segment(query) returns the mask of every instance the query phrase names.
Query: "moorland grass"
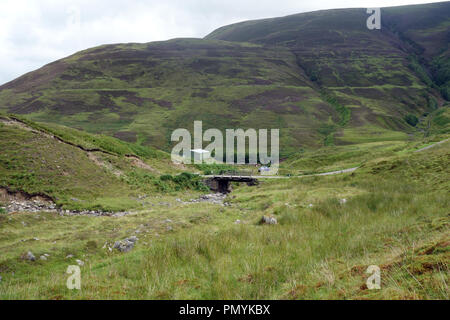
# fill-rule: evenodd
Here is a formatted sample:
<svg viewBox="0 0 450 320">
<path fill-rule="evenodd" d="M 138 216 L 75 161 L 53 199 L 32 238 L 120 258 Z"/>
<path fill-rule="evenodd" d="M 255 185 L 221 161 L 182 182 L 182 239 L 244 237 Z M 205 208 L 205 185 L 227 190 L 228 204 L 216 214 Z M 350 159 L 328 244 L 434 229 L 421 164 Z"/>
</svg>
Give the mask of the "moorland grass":
<svg viewBox="0 0 450 320">
<path fill-rule="evenodd" d="M 434 182 L 437 175 L 442 182 L 448 181 L 447 163 L 449 142 L 420 153 L 411 153 L 374 160 L 352 174 L 330 177 L 316 177 L 266 181 L 255 187 L 241 186 L 228 197 L 232 207 L 223 207 L 207 204 L 183 205 L 170 196 L 147 200 L 154 203 L 161 200 L 168 204 L 143 209 L 134 215 L 120 218 L 62 217 L 50 214 L 23 214 L 2 216 L 2 260 L 0 264 L 4 280 L 0 285 L 0 298 L 53 299 L 124 299 L 128 298 L 171 299 L 302 299 L 306 298 L 321 299 L 448 299 L 449 207 L 448 184 Z M 82 269 L 82 291 L 70 291 L 65 287 L 67 266 L 76 257 L 86 262 Z M 114 241 L 133 234 L 137 229 L 139 240 L 135 249 L 128 253 L 111 252 L 107 249 Z M 374 264 L 381 267 L 382 290 L 368 290 L 365 284 L 367 267 Z M 48 261 L 27 262 L 20 259 L 20 255 L 30 249 L 37 254 L 51 253 Z M 258 221 L 263 214 L 276 216 L 279 225 L 259 225 Z M 72 260 L 64 258 L 69 253 L 76 255 Z M 20 221 L 25 221 L 29 227 L 23 227 Z M 41 240 L 31 240 L 35 236 Z"/>
</svg>

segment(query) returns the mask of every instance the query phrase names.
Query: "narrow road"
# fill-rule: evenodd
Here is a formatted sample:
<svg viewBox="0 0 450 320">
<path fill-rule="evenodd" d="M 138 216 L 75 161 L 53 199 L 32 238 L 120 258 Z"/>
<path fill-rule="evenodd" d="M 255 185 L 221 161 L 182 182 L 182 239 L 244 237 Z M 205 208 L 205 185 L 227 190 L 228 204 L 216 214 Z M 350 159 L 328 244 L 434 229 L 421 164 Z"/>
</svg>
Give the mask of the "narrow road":
<svg viewBox="0 0 450 320">
<path fill-rule="evenodd" d="M 415 151 L 413 152 L 419 152 L 429 149 L 438 145 L 446 142 L 450 140 L 450 138 L 445 140 L 444 140 L 433 144 L 422 148 Z"/>
<path fill-rule="evenodd" d="M 275 176 L 255 175 L 249 176 L 217 175 L 202 175 L 202 177 L 207 178 L 213 178 L 217 177 L 224 178 L 243 178 L 266 179 L 279 179 L 296 178 L 300 178 L 316 176 L 321 176 L 334 175 L 352 172 L 359 168 L 359 167 L 350 168 L 341 170 L 322 173 L 305 175 L 295 176 Z M 449 138 L 433 144 L 414 151 L 415 152 L 421 152 L 446 142 L 450 140 Z"/>
<path fill-rule="evenodd" d="M 316 176 L 320 176 L 335 175 L 339 174 L 352 172 L 359 168 L 357 167 L 352 167 L 354 168 L 350 168 L 342 170 L 328 172 L 322 173 L 305 175 L 293 176 L 263 176 L 265 175 L 259 176 L 254 176 L 255 178 L 262 179 L 275 179 L 294 178 L 300 178 Z"/>
<path fill-rule="evenodd" d="M 299 178 L 316 176 L 320 176 L 333 175 L 351 172 L 355 171 L 355 170 L 359 168 L 357 167 L 352 168 L 329 172 L 314 174 L 307 175 L 293 176 L 281 176 L 257 175 L 247 176 L 219 175 L 202 175 L 202 177 L 207 178 L 213 178 L 217 177 L 224 178 L 231 178 L 229 179 L 235 178 L 239 179 L 240 178 L 244 178 L 265 179 L 280 179 Z"/>
</svg>

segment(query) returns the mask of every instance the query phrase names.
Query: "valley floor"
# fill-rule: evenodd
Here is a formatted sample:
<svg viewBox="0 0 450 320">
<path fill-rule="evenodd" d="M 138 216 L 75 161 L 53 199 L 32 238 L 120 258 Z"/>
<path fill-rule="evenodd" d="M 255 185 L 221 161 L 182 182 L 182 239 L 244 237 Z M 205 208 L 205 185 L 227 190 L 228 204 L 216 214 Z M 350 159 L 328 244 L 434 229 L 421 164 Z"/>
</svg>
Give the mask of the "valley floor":
<svg viewBox="0 0 450 320">
<path fill-rule="evenodd" d="M 17 212 L 0 214 L 0 299 L 448 299 L 450 248 L 449 176 L 448 165 L 450 141 L 424 151 L 379 158 L 366 162 L 355 171 L 340 175 L 305 177 L 301 179 L 273 179 L 261 182 L 257 187 L 237 186 L 225 200 L 229 205 L 207 202 L 188 202 L 194 195 L 181 192 L 142 199 L 142 207 L 123 217 L 63 216 L 56 213 L 29 213 Z M 68 266 L 81 264 L 81 290 L 70 290 L 66 287 Z M 366 284 L 369 275 L 365 272 L 370 265 L 380 266 L 381 274 L 381 290 L 369 290 Z M 135 247 L 126 253 L 113 248 L 115 241 L 137 236 Z M 267 225 L 258 223 L 263 215 L 275 217 L 279 224 Z M 37 258 L 34 262 L 27 259 L 28 250 Z"/>
</svg>

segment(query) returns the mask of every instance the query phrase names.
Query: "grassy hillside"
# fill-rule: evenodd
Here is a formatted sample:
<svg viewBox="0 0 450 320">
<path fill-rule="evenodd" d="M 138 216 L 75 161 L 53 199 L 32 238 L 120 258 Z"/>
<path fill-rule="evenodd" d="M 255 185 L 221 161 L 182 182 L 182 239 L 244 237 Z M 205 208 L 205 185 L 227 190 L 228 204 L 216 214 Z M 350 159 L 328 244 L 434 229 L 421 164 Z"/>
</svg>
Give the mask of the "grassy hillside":
<svg viewBox="0 0 450 320">
<path fill-rule="evenodd" d="M 440 109 L 431 114 L 430 121 L 430 132 L 433 133 L 437 134 L 442 133 L 446 133 L 450 132 L 450 105 L 447 105 L 447 106 Z"/>
<path fill-rule="evenodd" d="M 404 141 L 387 139 L 384 141 L 369 142 L 339 146 L 329 146 L 314 150 L 303 150 L 290 156 L 281 162 L 279 174 L 283 175 L 287 174 L 294 175 L 299 175 L 321 173 L 346 169 L 361 166 L 370 161 L 381 157 L 402 155 L 406 153 L 413 152 L 448 138 L 449 129 L 448 126 L 448 108 L 442 108 L 425 118 L 420 125 L 422 131 L 416 133 L 414 137 Z"/>
<path fill-rule="evenodd" d="M 85 51 L 52 64 L 3 86 L 0 95 L 0 99 L 10 112 L 22 114 L 31 119 L 61 124 L 82 129 L 91 132 L 98 132 L 143 145 L 150 145 L 169 150 L 169 139 L 171 131 L 180 127 L 191 128 L 194 120 L 202 119 L 205 129 L 212 127 L 223 129 L 232 127 L 253 128 L 282 128 L 282 141 L 288 150 L 303 141 L 309 145 L 321 145 L 323 138 L 319 131 L 323 122 L 339 122 L 339 116 L 333 107 L 322 100 L 319 94 L 308 85 L 308 80 L 296 64 L 294 56 L 287 50 L 266 49 L 256 45 L 234 44 L 224 42 L 188 39 L 181 39 L 161 43 L 118 45 L 106 46 Z"/>
<path fill-rule="evenodd" d="M 382 9 L 382 30 L 367 31 L 365 9 L 328 10 L 235 24 L 218 29 L 204 39 L 177 39 L 155 43 L 106 45 L 82 51 L 0 86 L 0 287 L 1 299 L 449 299 L 450 224 L 449 201 L 450 112 L 447 100 L 450 77 L 448 39 L 450 2 Z M 255 186 L 233 184 L 233 191 L 221 201 L 204 201 L 209 191 L 195 172 L 211 173 L 234 168 L 226 165 L 174 165 L 170 158 L 170 133 L 180 127 L 192 129 L 194 120 L 203 120 L 203 128 L 281 128 L 281 151 L 280 178 L 262 180 Z M 22 196 L 30 202 L 38 196 L 54 202 L 60 211 L 4 209 Z M 66 289 L 68 265 L 81 264 L 82 291 Z M 381 268 L 381 290 L 368 290 L 366 270 L 370 264 Z M 139 238 L 131 251 L 125 253 L 113 248 L 115 242 L 132 236 Z M 127 211 L 124 215 L 80 214 L 84 209 L 106 212 Z M 355 171 L 336 175 L 312 175 L 357 167 Z M 262 216 L 276 217 L 277 225 L 260 224 Z M 25 259 L 29 250 L 38 258 L 34 261 Z"/>
<path fill-rule="evenodd" d="M 419 117 L 425 110 L 432 111 L 441 104 L 442 97 L 448 99 L 447 90 L 450 75 L 448 67 L 449 56 L 448 45 L 448 28 L 450 24 L 450 2 L 423 5 L 382 8 L 382 30 L 369 31 L 365 25 L 368 16 L 364 9 L 351 9 L 329 10 L 300 14 L 279 18 L 243 22 L 220 28 L 205 38 L 287 47 L 296 55 L 298 65 L 305 70 L 311 81 L 335 98 L 337 103 L 351 112 L 350 121 L 344 129 L 336 128 L 333 137 L 336 144 L 370 142 L 370 137 L 388 135 L 392 136 L 392 132 L 383 132 L 383 129 L 407 130 L 401 120 L 408 112 Z M 354 135 L 358 136 L 358 142 L 353 139 Z"/>
<path fill-rule="evenodd" d="M 368 16 L 363 9 L 326 10 L 271 19 L 244 22 L 218 29 L 204 39 L 177 39 L 163 42 L 106 45 L 82 51 L 27 74 L 0 87 L 0 108 L 36 120 L 60 124 L 94 133 L 100 133 L 145 146 L 152 146 L 169 151 L 171 147 L 169 139 L 171 131 L 180 127 L 191 129 L 194 120 L 203 120 L 205 128 L 281 128 L 281 155 L 285 157 L 306 148 L 315 148 L 327 145 L 341 145 L 389 140 L 402 141 L 415 129 L 404 120 L 409 114 L 418 117 L 442 105 L 448 85 L 448 42 L 447 35 L 450 5 L 446 3 L 383 9 L 383 26 L 381 30 L 369 31 L 364 24 Z"/>
<path fill-rule="evenodd" d="M 153 197 L 185 189 L 189 195 L 191 188 L 193 193 L 198 192 L 187 183 L 165 180 L 161 180 L 161 176 L 169 174 L 178 175 L 184 169 L 173 166 L 168 155 L 160 151 L 127 143 L 107 136 L 93 135 L 60 126 L 34 123 L 27 121 L 22 122 L 15 116 L 0 115 L 0 188 L 6 188 L 11 192 L 22 191 L 31 195 L 40 194 L 48 196 L 59 206 L 65 209 L 81 209 L 116 211 L 138 208 L 142 206 L 139 196 L 145 195 Z"/>
<path fill-rule="evenodd" d="M 167 205 L 146 206 L 136 214 L 118 218 L 81 216 L 63 217 L 49 213 L 32 213 L 0 214 L 0 273 L 3 279 L 0 285 L 0 299 L 34 298 L 43 299 L 146 299 L 374 299 L 449 299 L 449 190 L 448 161 L 450 146 L 447 142 L 421 152 L 390 153 L 367 162 L 354 173 L 341 175 L 264 181 L 257 187 L 240 186 L 227 200 L 232 205 L 224 207 L 206 203 L 182 204 L 169 194 L 163 197 Z M 82 291 L 66 289 L 66 272 L 68 264 L 75 264 L 75 258 L 85 262 L 81 269 Z M 378 265 L 381 270 L 381 290 L 367 290 L 365 271 L 369 265 Z M 127 254 L 108 249 L 114 242 L 135 234 L 139 239 L 135 248 Z M 30 250 L 37 256 L 49 254 L 48 260 L 27 261 L 19 257 Z M 261 215 L 272 215 L 278 219 L 278 225 L 259 225 Z"/>
</svg>

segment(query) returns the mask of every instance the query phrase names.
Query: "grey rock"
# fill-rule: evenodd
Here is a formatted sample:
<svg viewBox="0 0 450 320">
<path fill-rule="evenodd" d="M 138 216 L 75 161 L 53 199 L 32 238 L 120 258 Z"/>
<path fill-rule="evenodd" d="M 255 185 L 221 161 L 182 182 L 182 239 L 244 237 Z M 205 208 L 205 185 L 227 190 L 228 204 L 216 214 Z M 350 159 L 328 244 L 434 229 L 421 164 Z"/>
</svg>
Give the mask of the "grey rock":
<svg viewBox="0 0 450 320">
<path fill-rule="evenodd" d="M 25 259 L 29 260 L 30 261 L 35 261 L 36 259 L 36 258 L 31 251 L 28 251 L 26 255 L 25 254 Z"/>
<path fill-rule="evenodd" d="M 127 252 L 131 251 L 134 247 L 135 243 L 133 242 L 127 241 L 123 241 L 119 247 L 119 251 L 123 252 Z"/>
<path fill-rule="evenodd" d="M 42 211 L 53 212 L 57 212 L 61 216 L 67 215 L 69 216 L 82 215 L 105 216 L 123 216 L 129 214 L 129 212 L 119 212 L 115 214 L 111 212 L 91 211 L 80 211 L 74 210 L 74 211 L 63 209 L 58 209 L 55 203 L 42 202 L 37 200 L 32 200 L 18 201 L 12 200 L 5 209 L 8 213 L 13 212 L 37 212 Z M 71 198 L 72 201 L 83 201 L 76 198 Z M 27 226 L 26 222 L 22 222 L 23 226 Z M 38 216 L 34 217 L 38 219 Z"/>
<path fill-rule="evenodd" d="M 264 224 L 268 224 L 273 225 L 271 224 L 276 224 L 278 223 L 276 218 L 268 216 L 263 216 L 261 219 L 261 223 Z"/>
<path fill-rule="evenodd" d="M 188 202 L 183 202 L 185 203 L 189 203 L 208 202 L 214 204 L 220 205 L 224 205 L 224 201 L 227 195 L 225 194 L 220 193 L 217 193 L 213 194 L 208 194 L 200 196 L 200 198 L 196 199 L 192 199 Z"/>
<path fill-rule="evenodd" d="M 47 259 L 48 258 L 44 255 L 41 255 L 40 258 L 40 260 L 42 260 L 46 261 Z"/>
<path fill-rule="evenodd" d="M 132 236 L 130 237 L 120 241 L 116 241 L 113 246 L 113 248 L 118 250 L 121 252 L 127 252 L 131 251 L 134 247 L 135 243 L 139 240 L 138 239 L 136 236 Z"/>
<path fill-rule="evenodd" d="M 139 239 L 135 236 L 132 236 L 124 240 L 127 240 L 134 243 L 135 242 Z"/>
</svg>

